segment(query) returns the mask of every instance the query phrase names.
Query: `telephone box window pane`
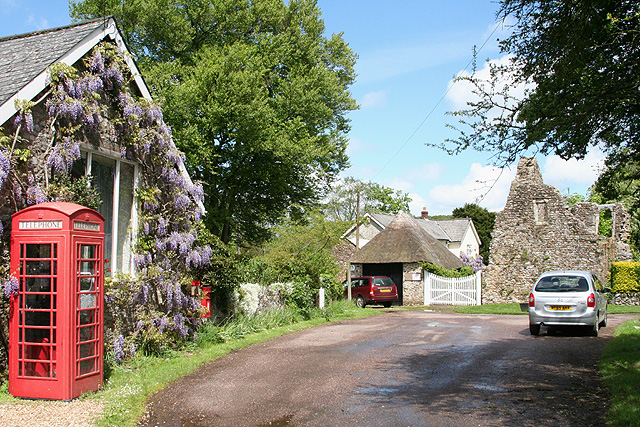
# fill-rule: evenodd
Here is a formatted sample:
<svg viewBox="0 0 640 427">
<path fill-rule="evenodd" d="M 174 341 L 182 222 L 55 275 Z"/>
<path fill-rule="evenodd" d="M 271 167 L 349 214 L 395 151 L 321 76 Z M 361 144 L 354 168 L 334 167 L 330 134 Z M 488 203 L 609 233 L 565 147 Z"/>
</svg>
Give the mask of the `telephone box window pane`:
<svg viewBox="0 0 640 427">
<path fill-rule="evenodd" d="M 79 342 L 83 342 L 90 341 L 95 339 L 95 327 L 93 326 L 89 326 L 91 327 L 86 327 L 80 328 L 79 333 Z"/>
<path fill-rule="evenodd" d="M 24 342 L 29 343 L 40 343 L 45 341 L 49 342 L 50 334 L 50 329 L 44 329 L 24 328 Z"/>
<path fill-rule="evenodd" d="M 51 275 L 51 261 L 26 261 L 26 275 Z"/>
<path fill-rule="evenodd" d="M 87 309 L 96 307 L 96 295 L 92 293 L 90 294 L 84 294 L 78 295 L 78 309 Z"/>
<path fill-rule="evenodd" d="M 95 371 L 95 359 L 87 359 L 89 360 L 84 360 L 79 362 L 79 375 L 83 375 L 91 373 Z"/>
<path fill-rule="evenodd" d="M 52 244 L 26 244 L 26 258 L 52 258 L 51 248 Z"/>
<path fill-rule="evenodd" d="M 80 344 L 79 347 L 79 351 L 78 358 L 81 359 L 93 356 L 95 355 L 95 342 L 91 342 L 89 343 Z"/>
<path fill-rule="evenodd" d="M 27 286 L 25 290 L 27 292 L 51 292 L 51 278 L 40 278 L 28 277 L 27 280 Z"/>
<path fill-rule="evenodd" d="M 29 294 L 25 296 L 26 302 L 26 310 L 50 310 L 51 308 L 51 302 L 50 295 L 44 294 L 46 295 L 35 295 Z M 32 313 L 31 311 L 27 311 L 26 313 Z"/>
<path fill-rule="evenodd" d="M 94 291 L 95 289 L 95 282 L 96 278 L 94 277 L 82 277 L 84 278 L 80 278 L 80 291 Z"/>
<path fill-rule="evenodd" d="M 92 324 L 95 323 L 95 310 L 84 310 L 79 312 L 79 324 L 82 325 Z"/>
<path fill-rule="evenodd" d="M 83 275 L 94 275 L 96 271 L 96 262 L 94 261 L 81 261 L 80 264 L 80 274 Z"/>
<path fill-rule="evenodd" d="M 25 370 L 25 376 L 34 377 L 50 377 L 49 372 L 50 374 L 50 364 L 43 362 L 24 362 Z"/>
<path fill-rule="evenodd" d="M 80 245 L 80 258 L 83 259 L 95 259 L 96 257 L 96 246 L 94 245 Z"/>
<path fill-rule="evenodd" d="M 50 312 L 46 311 L 47 312 L 34 312 L 30 311 L 25 313 L 25 326 L 50 326 Z"/>
</svg>

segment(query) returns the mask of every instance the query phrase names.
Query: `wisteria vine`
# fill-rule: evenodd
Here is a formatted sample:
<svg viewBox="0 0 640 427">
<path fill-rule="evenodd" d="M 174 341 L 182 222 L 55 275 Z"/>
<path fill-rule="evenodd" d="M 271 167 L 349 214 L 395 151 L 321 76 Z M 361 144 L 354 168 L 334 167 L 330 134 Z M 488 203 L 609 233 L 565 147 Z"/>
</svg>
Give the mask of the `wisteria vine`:
<svg viewBox="0 0 640 427">
<path fill-rule="evenodd" d="M 184 157 L 175 146 L 169 126 L 165 124 L 160 107 L 152 101 L 134 96 L 130 84 L 132 79 L 122 53 L 111 43 L 97 45 L 85 61 L 85 69 L 81 72 L 62 64 L 56 64 L 50 68 L 50 93 L 45 104 L 51 127 L 55 133 L 45 155 L 45 182 L 50 171 L 58 175 L 69 174 L 75 162 L 81 158 L 80 141 L 119 147 L 122 158 L 139 164 L 141 172 L 136 196 L 140 202 L 139 231 L 134 257 L 136 277 L 116 275 L 108 282 L 106 301 L 114 313 L 115 328 L 109 335 L 115 361 L 123 360 L 126 348 L 129 355 L 135 354 L 136 345 L 151 351 L 161 350 L 177 340 L 195 336 L 201 306 L 189 293 L 190 270 L 208 265 L 213 252 L 210 247 L 199 243 L 195 226 L 203 214 L 201 207 L 204 194 L 201 183 L 194 184 L 181 171 Z M 27 205 L 45 201 L 47 197 L 33 174 L 29 174 L 25 193 Z M 6 148 L 0 146 L 0 187 L 6 182 L 11 166 Z M 14 124 L 33 132 L 33 119 L 30 114 L 17 114 Z M 4 284 L 4 294 L 14 289 L 13 281 Z M 16 193 L 24 194 L 20 188 L 15 188 Z"/>
</svg>

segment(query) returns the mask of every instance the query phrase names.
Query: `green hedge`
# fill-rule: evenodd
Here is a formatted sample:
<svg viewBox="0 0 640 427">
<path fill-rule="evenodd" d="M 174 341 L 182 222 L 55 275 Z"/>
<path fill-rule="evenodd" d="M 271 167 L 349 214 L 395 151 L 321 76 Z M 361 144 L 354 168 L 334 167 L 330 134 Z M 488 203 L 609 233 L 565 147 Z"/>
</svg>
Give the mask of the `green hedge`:
<svg viewBox="0 0 640 427">
<path fill-rule="evenodd" d="M 469 266 L 464 266 L 456 270 L 448 269 L 438 265 L 425 261 L 420 263 L 425 271 L 435 274 L 442 277 L 455 278 L 468 276 L 473 275 L 473 268 Z"/>
<path fill-rule="evenodd" d="M 625 293 L 640 292 L 640 262 L 613 262 L 611 269 L 611 284 L 612 292 L 617 293 Z"/>
</svg>

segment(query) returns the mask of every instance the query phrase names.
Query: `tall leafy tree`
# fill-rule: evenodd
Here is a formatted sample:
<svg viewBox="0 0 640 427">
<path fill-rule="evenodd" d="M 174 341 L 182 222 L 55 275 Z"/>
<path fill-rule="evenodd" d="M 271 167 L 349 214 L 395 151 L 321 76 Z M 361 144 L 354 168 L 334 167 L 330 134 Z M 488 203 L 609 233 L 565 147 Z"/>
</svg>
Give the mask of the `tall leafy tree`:
<svg viewBox="0 0 640 427">
<path fill-rule="evenodd" d="M 496 153 L 496 164 L 508 164 L 525 152 L 558 155 L 563 158 L 582 158 L 590 147 L 597 146 L 609 154 L 624 152 L 628 158 L 640 158 L 640 27 L 640 3 L 635 0 L 501 0 L 498 17 L 515 21 L 512 34 L 500 43 L 502 52 L 511 56 L 511 62 L 505 66 L 491 65 L 491 78 L 483 80 L 474 75 L 463 79 L 473 83 L 478 100 L 470 103 L 468 109 L 452 113 L 461 119 L 460 136 L 453 141 L 453 153 L 471 147 Z M 529 88 L 522 99 L 514 97 L 514 87 L 527 84 Z"/>
<path fill-rule="evenodd" d="M 479 252 L 485 263 L 489 263 L 489 248 L 491 240 L 491 236 L 495 223 L 496 213 L 488 211 L 487 209 L 475 204 L 466 203 L 463 207 L 454 209 L 451 215 L 455 218 L 468 218 L 472 219 L 481 242 Z"/>
<path fill-rule="evenodd" d="M 316 0 L 142 0 L 130 3 L 111 0 L 85 0 L 71 3 L 72 17 L 83 18 L 110 13 L 123 23 L 122 29 L 155 95 L 162 103 L 166 122 L 171 125 L 177 145 L 184 152 L 191 175 L 204 183 L 207 227 L 224 241 L 260 242 L 268 238 L 270 226 L 279 222 L 283 217 L 299 218 L 316 203 L 323 191 L 347 165 L 346 140 L 349 124 L 346 114 L 357 107 L 348 89 L 355 79 L 354 66 L 356 56 L 339 33 L 327 38 Z"/>
<path fill-rule="evenodd" d="M 361 214 L 365 212 L 375 212 L 391 214 L 396 214 L 401 211 L 408 212 L 411 199 L 406 193 L 369 181 L 362 181 L 353 177 L 347 177 L 341 182 L 337 183 L 329 193 L 323 209 L 328 218 L 338 221 L 354 222 L 356 218 L 358 199 L 360 203 L 359 209 Z"/>
</svg>

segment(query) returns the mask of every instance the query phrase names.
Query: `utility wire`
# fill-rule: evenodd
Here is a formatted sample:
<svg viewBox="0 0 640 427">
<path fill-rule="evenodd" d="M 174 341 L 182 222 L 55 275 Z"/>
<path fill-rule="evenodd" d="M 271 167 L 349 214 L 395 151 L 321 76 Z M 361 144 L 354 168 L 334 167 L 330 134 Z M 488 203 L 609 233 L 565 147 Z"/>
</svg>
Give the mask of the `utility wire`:
<svg viewBox="0 0 640 427">
<path fill-rule="evenodd" d="M 371 179 L 372 180 L 380 174 L 398 155 L 406 146 L 424 124 L 430 117 L 446 96 L 450 91 L 457 81 L 454 81 L 447 89 L 444 93 L 413 132 L 398 149 L 392 157 L 388 160 L 386 164 L 373 175 Z M 497 23 L 492 32 L 488 36 L 479 49 L 476 50 L 474 56 L 467 64 L 463 70 L 467 70 L 470 65 L 474 63 L 476 59 L 475 55 L 476 55 L 483 49 L 493 35 L 497 30 L 501 23 Z"/>
</svg>

